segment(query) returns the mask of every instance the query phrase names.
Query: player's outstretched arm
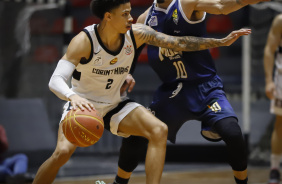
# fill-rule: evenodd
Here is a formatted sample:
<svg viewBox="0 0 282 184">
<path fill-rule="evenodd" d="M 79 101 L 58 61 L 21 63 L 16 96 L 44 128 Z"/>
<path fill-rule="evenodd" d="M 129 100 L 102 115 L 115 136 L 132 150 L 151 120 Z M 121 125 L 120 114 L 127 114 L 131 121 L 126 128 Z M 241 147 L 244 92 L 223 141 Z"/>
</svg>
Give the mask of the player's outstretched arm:
<svg viewBox="0 0 282 184">
<path fill-rule="evenodd" d="M 158 32 L 154 30 L 148 26 L 141 24 L 134 24 L 133 27 L 133 31 L 136 41 L 137 47 L 139 47 L 143 44 L 145 43 L 151 45 L 153 45 L 159 47 L 172 49 L 175 51 L 196 51 L 208 49 L 216 47 L 227 46 L 229 46 L 234 42 L 241 36 L 250 34 L 252 30 L 248 29 L 242 29 L 231 32 L 227 37 L 221 39 L 209 38 L 205 38 L 190 36 L 185 36 L 181 37 L 171 36 Z"/>
</svg>

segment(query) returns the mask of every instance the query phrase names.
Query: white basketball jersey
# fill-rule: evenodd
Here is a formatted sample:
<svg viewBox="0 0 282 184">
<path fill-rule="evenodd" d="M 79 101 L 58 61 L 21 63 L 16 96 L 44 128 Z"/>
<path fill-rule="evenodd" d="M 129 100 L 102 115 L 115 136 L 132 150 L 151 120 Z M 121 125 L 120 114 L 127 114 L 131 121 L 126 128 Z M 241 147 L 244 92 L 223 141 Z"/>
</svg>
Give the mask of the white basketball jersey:
<svg viewBox="0 0 282 184">
<path fill-rule="evenodd" d="M 87 34 L 89 38 L 91 43 L 92 51 L 89 59 L 82 60 L 77 66 L 72 79 L 72 90 L 77 94 L 84 98 L 88 99 L 93 103 L 95 107 L 103 116 L 110 110 L 116 107 L 120 102 L 126 98 L 126 94 L 122 96 L 120 94 L 120 89 L 126 78 L 131 68 L 132 63 L 134 59 L 135 51 L 136 46 L 132 31 L 128 31 L 124 36 L 123 42 L 122 46 L 118 52 L 113 52 L 108 50 L 103 44 L 97 30 L 97 25 L 94 24 L 85 28 L 83 31 Z"/>
<path fill-rule="evenodd" d="M 281 39 L 280 46 L 278 48 L 275 60 L 275 64 L 276 68 L 274 79 L 276 86 L 276 95 L 275 95 L 278 99 L 282 100 L 282 41 Z M 280 102 L 281 104 L 282 102 L 282 101 Z M 281 113 L 282 115 L 282 112 Z"/>
<path fill-rule="evenodd" d="M 282 39 L 278 48 L 275 60 L 275 63 L 276 69 L 274 77 L 275 85 L 276 90 L 275 88 L 276 93 L 274 95 L 274 99 L 271 100 L 271 105 L 270 112 L 274 114 L 282 116 Z"/>
<path fill-rule="evenodd" d="M 280 87 L 281 89 L 281 93 L 280 98 L 282 98 L 282 39 L 280 43 L 280 44 L 277 50 L 275 60 L 275 65 L 276 69 L 275 74 L 275 78 L 274 78 L 276 85 Z"/>
<path fill-rule="evenodd" d="M 275 60 L 276 69 L 279 71 L 280 75 L 282 74 L 282 41 L 281 39 L 280 45 L 277 51 L 276 59 Z"/>
</svg>

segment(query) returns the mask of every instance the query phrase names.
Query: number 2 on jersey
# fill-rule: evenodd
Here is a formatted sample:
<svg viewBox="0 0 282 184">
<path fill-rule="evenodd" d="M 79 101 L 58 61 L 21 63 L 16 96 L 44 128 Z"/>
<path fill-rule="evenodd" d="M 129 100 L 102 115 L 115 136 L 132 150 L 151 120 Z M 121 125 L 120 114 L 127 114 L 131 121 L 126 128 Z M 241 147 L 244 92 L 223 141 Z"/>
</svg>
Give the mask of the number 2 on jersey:
<svg viewBox="0 0 282 184">
<path fill-rule="evenodd" d="M 113 84 L 113 79 L 108 79 L 108 82 L 105 89 L 110 89 L 111 87 L 112 82 Z"/>
<path fill-rule="evenodd" d="M 175 67 L 177 71 L 177 78 L 175 79 L 183 78 L 187 78 L 187 73 L 185 67 L 185 66 L 182 61 L 176 61 L 178 62 L 173 62 L 173 64 Z"/>
</svg>

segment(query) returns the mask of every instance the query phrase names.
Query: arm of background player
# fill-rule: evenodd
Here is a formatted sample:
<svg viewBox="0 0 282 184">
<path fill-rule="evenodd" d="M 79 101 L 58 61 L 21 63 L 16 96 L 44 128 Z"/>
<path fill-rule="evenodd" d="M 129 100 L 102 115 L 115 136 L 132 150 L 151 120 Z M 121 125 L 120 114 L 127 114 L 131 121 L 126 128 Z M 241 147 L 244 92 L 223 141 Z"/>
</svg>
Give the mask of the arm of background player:
<svg viewBox="0 0 282 184">
<path fill-rule="evenodd" d="M 261 2 L 268 1 L 270 0 L 181 0 L 181 4 L 184 11 L 186 14 L 186 11 L 203 11 L 212 14 L 228 14 L 237 10 L 247 5 L 251 4 L 255 4 Z"/>
<path fill-rule="evenodd" d="M 275 88 L 273 77 L 274 60 L 276 49 L 278 48 L 279 44 L 282 39 L 282 14 L 276 16 L 273 22 L 269 32 L 267 42 L 264 51 L 264 61 L 265 81 L 265 88 L 266 96 L 270 99 L 272 99 Z"/>
<path fill-rule="evenodd" d="M 136 23 L 145 24 L 145 21 L 149 11 L 151 7 L 147 9 L 144 13 L 139 16 L 136 22 Z"/>
</svg>

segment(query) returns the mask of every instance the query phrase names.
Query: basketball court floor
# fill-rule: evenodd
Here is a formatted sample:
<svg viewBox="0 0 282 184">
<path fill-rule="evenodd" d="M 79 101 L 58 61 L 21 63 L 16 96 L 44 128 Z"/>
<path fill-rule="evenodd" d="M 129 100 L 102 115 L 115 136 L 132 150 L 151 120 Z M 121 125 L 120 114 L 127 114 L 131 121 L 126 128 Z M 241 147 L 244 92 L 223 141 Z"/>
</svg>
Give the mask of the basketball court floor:
<svg viewBox="0 0 282 184">
<path fill-rule="evenodd" d="M 230 166 L 226 163 L 166 163 L 164 167 L 164 171 L 162 177 L 161 184 L 235 184 L 232 171 Z M 112 162 L 116 159 L 108 161 L 112 163 L 107 165 L 107 163 L 103 166 L 100 164 L 93 164 L 98 162 L 92 162 L 92 167 L 87 168 L 96 174 L 90 174 L 86 176 L 75 176 L 75 173 L 79 173 L 80 167 L 75 167 L 77 162 L 74 161 L 72 166 L 68 166 L 68 169 L 62 168 L 64 174 L 60 173 L 56 180 L 55 180 L 54 184 L 109 184 L 113 182 L 115 176 L 116 164 Z M 269 173 L 269 165 L 257 166 L 250 166 L 250 164 L 248 168 L 249 178 L 249 184 L 267 184 L 268 177 Z M 139 165 L 134 172 L 129 183 L 130 184 L 146 184 L 145 168 L 144 164 L 139 164 Z M 100 170 L 101 172 L 97 172 Z"/>
<path fill-rule="evenodd" d="M 161 184 L 190 184 L 188 183 L 195 184 L 235 184 L 232 173 L 229 167 L 215 168 L 214 170 L 212 167 L 207 169 L 192 170 L 184 171 L 165 171 L 162 177 Z M 53 184 L 108 184 L 113 181 L 114 175 L 97 175 L 95 176 L 81 177 L 77 177 L 61 178 L 56 180 Z M 268 167 L 249 167 L 249 184 L 266 184 L 268 177 Z M 129 184 L 145 184 L 145 173 L 137 173 L 132 176 Z"/>
</svg>

